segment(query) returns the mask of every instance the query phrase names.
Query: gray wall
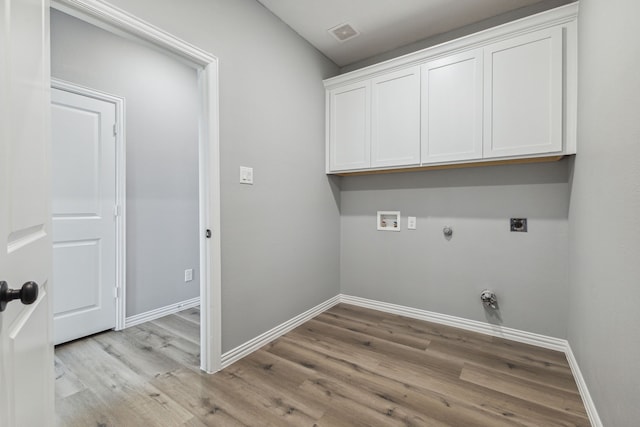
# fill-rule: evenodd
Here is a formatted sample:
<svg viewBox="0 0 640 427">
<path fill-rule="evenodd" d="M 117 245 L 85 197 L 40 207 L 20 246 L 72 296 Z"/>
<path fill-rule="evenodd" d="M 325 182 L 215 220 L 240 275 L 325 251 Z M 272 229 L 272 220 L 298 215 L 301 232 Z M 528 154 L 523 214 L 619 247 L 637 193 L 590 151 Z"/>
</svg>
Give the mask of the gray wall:
<svg viewBox="0 0 640 427">
<path fill-rule="evenodd" d="M 198 99 L 196 70 L 156 51 L 112 34 L 57 11 L 51 13 L 52 74 L 55 77 L 126 98 L 127 218 L 127 284 L 126 315 L 130 316 L 196 297 L 199 293 L 198 194 Z M 194 268 L 194 281 L 184 283 L 184 270 L 188 268 Z"/>
<path fill-rule="evenodd" d="M 568 169 L 566 161 L 532 165 L 515 165 L 353 177 L 343 177 L 342 184 L 341 288 L 343 293 L 505 326 L 562 338 L 566 337 L 568 294 Z M 402 217 L 400 232 L 376 231 L 376 214 L 377 210 L 400 210 Z M 480 291 L 485 288 L 492 288 L 499 297 L 500 309 L 495 316 L 485 311 L 479 299 Z M 509 217 L 527 217 L 529 229 L 528 233 L 510 233 Z M 407 216 L 417 216 L 417 230 L 407 230 Z M 454 228 L 451 240 L 445 240 L 442 230 L 446 225 Z"/>
<path fill-rule="evenodd" d="M 192 0 L 179 2 L 168 0 L 110 0 L 113 4 L 217 56 L 220 62 L 220 115 L 222 203 L 222 307 L 223 351 L 227 351 L 339 293 L 339 195 L 324 172 L 324 91 L 322 80 L 337 74 L 337 67 L 298 36 L 293 31 L 254 0 Z M 240 165 L 254 167 L 255 186 L 238 184 Z"/>
<path fill-rule="evenodd" d="M 578 152 L 574 164 L 569 218 L 570 226 L 571 299 L 569 321 L 569 341 L 605 426 L 629 427 L 638 425 L 640 418 L 640 365 L 640 237 L 640 77 L 640 42 L 637 19 L 640 14 L 640 3 L 636 0 L 582 0 L 580 6 L 579 95 Z"/>
</svg>

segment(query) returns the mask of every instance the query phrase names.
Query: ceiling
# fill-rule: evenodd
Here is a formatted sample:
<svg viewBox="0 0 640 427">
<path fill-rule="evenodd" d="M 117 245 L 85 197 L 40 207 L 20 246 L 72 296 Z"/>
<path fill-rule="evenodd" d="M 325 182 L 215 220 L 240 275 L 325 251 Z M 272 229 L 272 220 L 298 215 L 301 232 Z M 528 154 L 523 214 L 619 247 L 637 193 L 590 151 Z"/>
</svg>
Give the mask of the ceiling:
<svg viewBox="0 0 640 427">
<path fill-rule="evenodd" d="M 340 67 L 353 63 L 414 42 L 527 6 L 543 2 L 539 0 L 257 0 Z M 342 43 L 335 39 L 327 30 L 348 22 L 361 34 Z"/>
</svg>

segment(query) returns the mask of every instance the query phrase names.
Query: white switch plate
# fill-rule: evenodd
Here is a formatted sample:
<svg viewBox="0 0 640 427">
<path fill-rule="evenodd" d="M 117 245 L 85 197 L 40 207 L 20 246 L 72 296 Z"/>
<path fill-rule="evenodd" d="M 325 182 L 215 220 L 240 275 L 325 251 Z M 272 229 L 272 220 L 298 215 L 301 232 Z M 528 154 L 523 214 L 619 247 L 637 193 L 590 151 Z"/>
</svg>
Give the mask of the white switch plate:
<svg viewBox="0 0 640 427">
<path fill-rule="evenodd" d="M 184 281 L 187 282 L 192 281 L 193 279 L 193 269 L 186 269 L 184 272 Z"/>
<path fill-rule="evenodd" d="M 253 168 L 249 167 L 240 166 L 240 183 L 252 185 L 253 183 Z"/>
<path fill-rule="evenodd" d="M 415 230 L 416 229 L 417 221 L 416 217 L 410 217 L 412 216 L 408 217 L 408 223 L 407 228 L 413 230 Z"/>
</svg>

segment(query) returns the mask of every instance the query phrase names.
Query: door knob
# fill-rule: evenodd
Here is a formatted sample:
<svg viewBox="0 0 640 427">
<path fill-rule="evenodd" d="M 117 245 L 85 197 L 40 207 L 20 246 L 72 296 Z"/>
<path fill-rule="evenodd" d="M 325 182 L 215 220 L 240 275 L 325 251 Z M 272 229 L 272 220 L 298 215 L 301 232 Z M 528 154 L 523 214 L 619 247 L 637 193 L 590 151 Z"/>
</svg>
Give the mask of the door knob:
<svg viewBox="0 0 640 427">
<path fill-rule="evenodd" d="M 8 284 L 4 281 L 0 281 L 0 312 L 4 311 L 8 302 L 18 299 L 24 304 L 27 305 L 31 304 L 36 301 L 38 294 L 38 287 L 37 283 L 30 281 L 25 283 L 20 290 L 9 289 Z"/>
</svg>

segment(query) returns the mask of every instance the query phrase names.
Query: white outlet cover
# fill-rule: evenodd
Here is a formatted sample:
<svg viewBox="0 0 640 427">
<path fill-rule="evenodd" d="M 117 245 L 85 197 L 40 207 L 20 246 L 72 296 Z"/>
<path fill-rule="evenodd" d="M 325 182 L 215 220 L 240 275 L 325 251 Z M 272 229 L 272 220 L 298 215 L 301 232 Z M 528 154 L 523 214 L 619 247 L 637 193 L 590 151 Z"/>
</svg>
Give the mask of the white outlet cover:
<svg viewBox="0 0 640 427">
<path fill-rule="evenodd" d="M 417 227 L 417 218 L 415 217 L 410 217 L 412 216 L 408 217 L 408 223 L 407 228 L 413 230 L 415 230 Z"/>
<path fill-rule="evenodd" d="M 240 166 L 240 183 L 252 185 L 253 183 L 253 168 L 249 167 Z"/>
</svg>

